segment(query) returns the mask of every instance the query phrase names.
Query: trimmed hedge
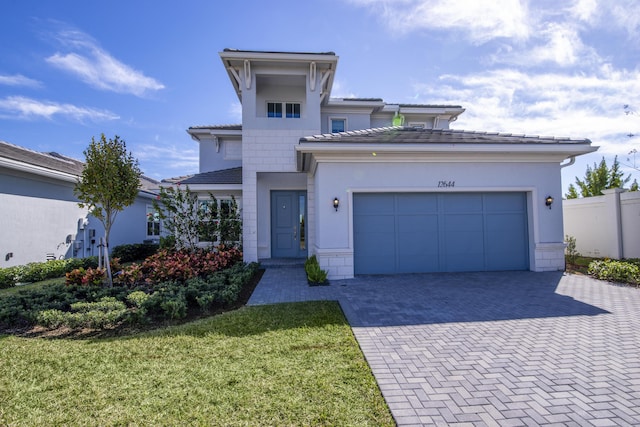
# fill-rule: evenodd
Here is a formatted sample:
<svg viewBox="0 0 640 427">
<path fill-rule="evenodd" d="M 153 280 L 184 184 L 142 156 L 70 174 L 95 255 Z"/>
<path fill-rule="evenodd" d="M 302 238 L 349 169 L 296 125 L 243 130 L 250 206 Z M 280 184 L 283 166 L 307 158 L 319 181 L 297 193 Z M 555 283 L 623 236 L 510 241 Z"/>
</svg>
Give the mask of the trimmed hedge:
<svg viewBox="0 0 640 427">
<path fill-rule="evenodd" d="M 0 268 L 0 289 L 12 287 L 19 283 L 27 283 L 62 277 L 67 273 L 79 268 L 96 268 L 98 265 L 98 258 L 94 256 L 85 258 L 72 258 L 61 260 L 53 260 L 42 262 L 35 262 L 20 266 Z"/>
<path fill-rule="evenodd" d="M 232 306 L 238 301 L 242 290 L 258 270 L 259 264 L 255 263 L 248 264 L 240 262 L 230 267 L 203 277 L 195 277 L 185 281 L 169 281 L 151 285 L 147 284 L 135 287 L 120 286 L 108 287 L 88 285 L 84 286 L 70 286 L 62 284 L 54 284 L 35 289 L 21 289 L 14 293 L 0 296 L 0 329 L 29 326 L 38 324 L 50 328 L 65 326 L 72 328 L 87 327 L 98 329 L 114 326 L 122 322 L 145 323 L 155 319 L 159 320 L 182 319 L 192 310 L 198 310 L 205 313 Z"/>
</svg>

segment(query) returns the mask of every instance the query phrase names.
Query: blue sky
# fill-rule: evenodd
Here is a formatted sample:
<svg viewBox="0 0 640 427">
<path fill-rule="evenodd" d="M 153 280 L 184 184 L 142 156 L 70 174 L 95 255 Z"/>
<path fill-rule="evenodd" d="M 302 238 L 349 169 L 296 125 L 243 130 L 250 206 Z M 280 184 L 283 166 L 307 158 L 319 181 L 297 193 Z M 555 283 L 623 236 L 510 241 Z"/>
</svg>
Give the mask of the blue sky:
<svg viewBox="0 0 640 427">
<path fill-rule="evenodd" d="M 332 96 L 380 97 L 394 103 L 460 104 L 467 110 L 451 127 L 456 129 L 589 138 L 601 149 L 563 170 L 563 187 L 583 176 L 587 165 L 618 155 L 625 171 L 640 180 L 631 150 L 640 151 L 640 2 L 633 0 L 444 1 L 440 0 L 205 1 L 111 0 L 107 2 L 75 1 L 0 0 L 0 140 L 39 151 L 54 151 L 80 159 L 92 137 L 121 135 L 147 175 L 158 179 L 198 172 L 197 145 L 185 131 L 189 126 L 240 123 L 239 103 L 217 53 L 226 48 L 257 50 L 320 52 L 333 51 L 340 57 Z M 640 152 L 635 163 L 640 169 Z"/>
</svg>

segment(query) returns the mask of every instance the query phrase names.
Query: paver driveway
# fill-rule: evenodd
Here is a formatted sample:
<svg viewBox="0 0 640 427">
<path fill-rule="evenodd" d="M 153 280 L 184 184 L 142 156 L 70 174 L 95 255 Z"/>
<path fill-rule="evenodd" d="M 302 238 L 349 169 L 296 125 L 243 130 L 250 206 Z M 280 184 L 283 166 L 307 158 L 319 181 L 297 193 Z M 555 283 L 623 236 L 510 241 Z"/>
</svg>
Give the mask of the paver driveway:
<svg viewBox="0 0 640 427">
<path fill-rule="evenodd" d="M 429 274 L 383 276 L 362 276 L 352 280 L 335 281 L 328 287 L 308 287 L 302 268 L 268 268 L 249 304 L 326 299 L 338 299 L 398 425 L 588 425 L 640 425 L 640 290 L 591 279 L 585 276 L 526 272 Z"/>
</svg>

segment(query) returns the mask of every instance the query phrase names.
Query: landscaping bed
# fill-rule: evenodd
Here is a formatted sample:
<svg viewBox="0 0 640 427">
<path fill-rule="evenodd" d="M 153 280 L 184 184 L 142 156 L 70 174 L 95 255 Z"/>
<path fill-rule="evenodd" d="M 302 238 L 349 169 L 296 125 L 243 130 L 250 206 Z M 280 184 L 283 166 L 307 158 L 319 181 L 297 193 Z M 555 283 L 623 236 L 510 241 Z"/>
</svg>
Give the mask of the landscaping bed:
<svg viewBox="0 0 640 427">
<path fill-rule="evenodd" d="M 66 273 L 66 279 L 53 280 L 49 283 L 14 287 L 0 292 L 0 333 L 18 334 L 24 336 L 59 336 L 116 335 L 179 323 L 235 309 L 246 303 L 263 274 L 257 263 L 246 264 L 242 262 L 242 253 L 236 249 L 219 247 L 216 251 L 161 251 L 147 258 L 140 264 L 133 263 L 121 268 L 116 261 L 111 265 L 116 272 L 113 286 L 106 286 L 104 270 L 91 267 L 86 269 L 81 267 Z"/>
</svg>

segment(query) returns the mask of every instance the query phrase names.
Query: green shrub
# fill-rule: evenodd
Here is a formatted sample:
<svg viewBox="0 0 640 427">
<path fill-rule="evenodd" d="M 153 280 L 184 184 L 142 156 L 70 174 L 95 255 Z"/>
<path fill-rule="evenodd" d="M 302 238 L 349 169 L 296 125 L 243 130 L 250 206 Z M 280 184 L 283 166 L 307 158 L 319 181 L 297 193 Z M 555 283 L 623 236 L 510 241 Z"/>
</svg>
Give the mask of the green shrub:
<svg viewBox="0 0 640 427">
<path fill-rule="evenodd" d="M 565 241 L 566 245 L 565 254 L 567 258 L 567 261 L 573 264 L 578 256 L 579 256 L 579 254 L 576 249 L 576 241 L 575 237 L 567 235 L 565 235 Z"/>
<path fill-rule="evenodd" d="M 157 252 L 159 248 L 159 244 L 145 243 L 139 244 L 127 244 L 116 246 L 111 252 L 111 256 L 114 258 L 119 258 L 121 262 L 127 263 L 128 262 L 143 260 Z"/>
<path fill-rule="evenodd" d="M 615 260 L 597 260 L 590 263 L 588 271 L 589 274 L 599 279 L 636 285 L 640 285 L 640 267 L 632 262 L 619 261 Z"/>
<path fill-rule="evenodd" d="M 314 254 L 305 261 L 305 271 L 307 275 L 307 278 L 310 284 L 323 284 L 327 283 L 327 271 L 321 269 L 318 260 Z"/>
<path fill-rule="evenodd" d="M 260 267 L 257 263 L 246 264 L 237 262 L 233 267 L 204 276 L 190 279 L 184 282 L 170 281 L 131 289 L 125 286 L 104 287 L 88 284 L 81 286 L 68 286 L 59 282 L 39 288 L 23 288 L 12 294 L 0 295 L 0 328 L 24 326 L 38 324 L 53 328 L 64 325 L 73 328 L 82 327 L 99 328 L 111 326 L 123 321 L 146 322 L 152 319 L 183 319 L 190 310 L 199 308 L 204 312 L 227 307 L 237 302 L 243 288 Z M 77 274 L 78 278 L 83 278 L 85 274 Z"/>
<path fill-rule="evenodd" d="M 71 312 L 66 312 L 55 309 L 44 310 L 37 313 L 36 318 L 37 323 L 49 328 L 57 328 L 62 326 L 66 326 L 72 329 L 81 328 L 102 329 L 113 326 L 122 321 L 127 311 L 125 304 L 112 297 L 103 297 L 99 301 L 93 302 L 78 302 L 71 304 Z"/>
<path fill-rule="evenodd" d="M 18 272 L 17 267 L 8 267 L 4 268 L 0 268 L 0 289 L 9 288 L 15 286 L 17 282 Z"/>
<path fill-rule="evenodd" d="M 79 268 L 96 268 L 98 264 L 97 257 L 82 258 L 84 259 L 72 258 L 61 260 L 53 260 L 42 262 L 35 262 L 24 265 L 4 268 L 0 268 L 0 289 L 14 286 L 18 283 L 30 283 L 55 278 L 62 277 L 69 272 Z"/>
<path fill-rule="evenodd" d="M 133 307 L 138 308 L 142 307 L 147 300 L 149 299 L 149 294 L 146 293 L 142 291 L 134 291 L 127 295 L 126 299 Z"/>
</svg>

